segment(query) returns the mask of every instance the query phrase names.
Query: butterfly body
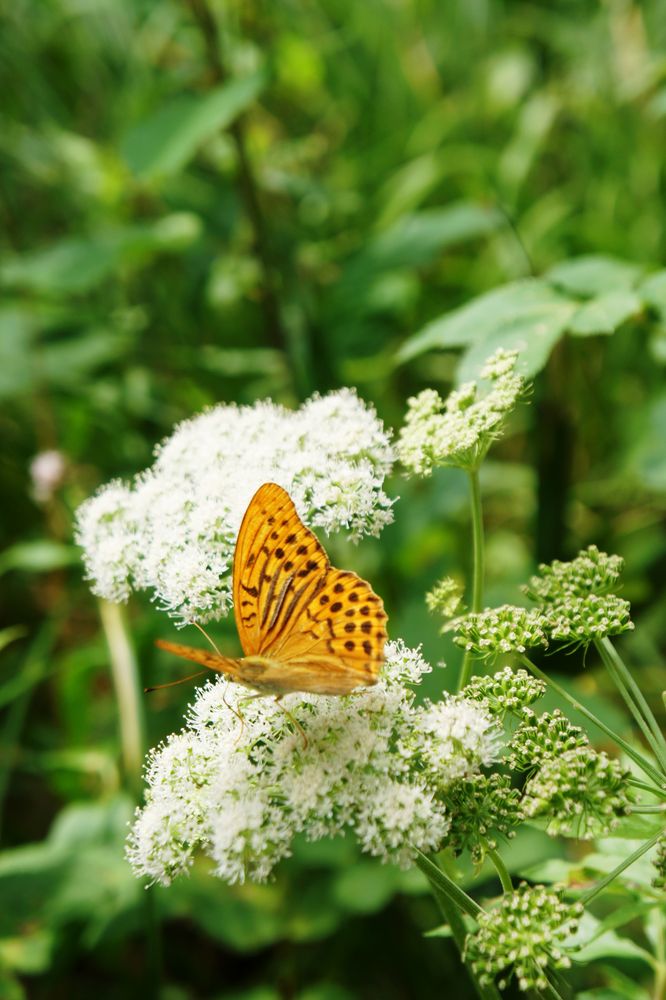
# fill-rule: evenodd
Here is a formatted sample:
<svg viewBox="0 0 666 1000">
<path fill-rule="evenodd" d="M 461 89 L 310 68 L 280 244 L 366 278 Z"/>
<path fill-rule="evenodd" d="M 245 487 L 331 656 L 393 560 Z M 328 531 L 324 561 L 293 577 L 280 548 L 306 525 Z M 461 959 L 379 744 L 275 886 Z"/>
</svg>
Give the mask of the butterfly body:
<svg viewBox="0 0 666 1000">
<path fill-rule="evenodd" d="M 360 687 L 370 686 L 377 681 L 384 658 L 387 617 L 381 600 L 357 574 L 332 567 L 318 539 L 301 521 L 290 497 L 278 484 L 266 483 L 254 494 L 242 521 L 234 556 L 233 579 L 234 612 L 244 656 L 237 659 L 159 640 L 157 645 L 180 656 L 225 674 L 232 680 L 261 694 L 281 696 L 293 691 L 342 696 Z"/>
</svg>

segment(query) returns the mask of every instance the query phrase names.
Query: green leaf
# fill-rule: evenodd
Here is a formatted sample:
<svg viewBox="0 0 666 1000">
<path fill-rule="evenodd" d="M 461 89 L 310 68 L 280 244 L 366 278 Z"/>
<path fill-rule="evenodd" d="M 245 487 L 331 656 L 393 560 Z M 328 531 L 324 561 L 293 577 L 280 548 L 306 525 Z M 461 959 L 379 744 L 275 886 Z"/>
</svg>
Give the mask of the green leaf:
<svg viewBox="0 0 666 1000">
<path fill-rule="evenodd" d="M 360 861 L 353 866 L 341 872 L 333 883 L 333 897 L 340 906 L 349 911 L 359 913 L 373 913 L 381 910 L 395 892 L 396 885 L 393 870 L 376 862 Z"/>
<path fill-rule="evenodd" d="M 179 97 L 162 107 L 154 114 L 132 128 L 122 142 L 122 151 L 132 172 L 143 180 L 164 177 L 181 171 L 203 143 L 228 126 L 254 102 L 266 83 L 266 74 L 261 71 L 241 78 L 234 79 L 203 95 L 188 95 Z"/>
<path fill-rule="evenodd" d="M 643 311 L 643 305 L 638 295 L 628 290 L 620 289 L 602 294 L 587 302 L 573 315 L 569 327 L 569 332 L 577 336 L 585 336 L 597 334 L 611 334 L 626 321 Z"/>
<path fill-rule="evenodd" d="M 643 301 L 656 310 L 662 318 L 666 318 L 666 270 L 661 270 L 650 275 L 640 284 L 637 290 Z"/>
<path fill-rule="evenodd" d="M 201 223 L 198 217 L 190 213 L 175 213 L 154 222 L 110 229 L 86 238 L 66 239 L 46 248 L 10 258 L 0 266 L 0 283 L 13 287 L 20 287 L 40 293 L 60 296 L 88 292 L 116 271 L 120 265 L 140 263 L 152 254 L 162 251 L 179 250 L 197 239 L 201 230 Z"/>
<path fill-rule="evenodd" d="M 478 369 L 495 348 L 520 346 L 523 350 L 526 374 L 534 374 L 545 361 L 553 345 L 566 328 L 575 306 L 542 279 L 527 279 L 508 284 L 483 294 L 460 307 L 431 322 L 403 345 L 397 356 L 398 362 L 404 362 L 430 349 L 469 347 L 470 351 L 459 377 L 462 381 L 469 373 L 478 374 Z"/>
<path fill-rule="evenodd" d="M 634 263 L 605 255 L 585 255 L 560 262 L 545 273 L 545 279 L 558 288 L 570 294 L 585 298 L 634 287 L 644 271 L 643 267 Z"/>
<path fill-rule="evenodd" d="M 29 572 L 47 572 L 67 567 L 79 562 L 80 555 L 76 547 L 45 539 L 39 539 L 34 541 L 22 542 L 10 547 L 0 554 L 0 575 L 10 570 L 19 570 Z"/>
<path fill-rule="evenodd" d="M 17 625 L 5 628 L 0 631 L 0 652 L 10 644 L 18 639 L 25 637 L 28 633 L 28 630 L 25 626 Z"/>
<path fill-rule="evenodd" d="M 456 244 L 487 235 L 505 224 L 504 216 L 492 207 L 472 202 L 462 201 L 437 209 L 428 209 L 407 215 L 373 238 L 359 251 L 350 257 L 339 280 L 329 294 L 327 309 L 330 314 L 329 322 L 339 322 L 348 315 L 357 318 L 359 314 L 371 311 L 376 305 L 375 283 L 386 272 L 402 268 L 412 269 L 430 262 L 443 250 Z"/>
</svg>

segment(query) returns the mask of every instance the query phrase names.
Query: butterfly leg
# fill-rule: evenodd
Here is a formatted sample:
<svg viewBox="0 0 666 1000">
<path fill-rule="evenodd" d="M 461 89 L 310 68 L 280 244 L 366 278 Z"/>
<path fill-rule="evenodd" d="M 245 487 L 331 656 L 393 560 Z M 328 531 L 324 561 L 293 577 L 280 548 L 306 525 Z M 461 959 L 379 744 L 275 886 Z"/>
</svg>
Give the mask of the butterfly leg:
<svg viewBox="0 0 666 1000">
<path fill-rule="evenodd" d="M 277 695 L 274 700 L 276 705 L 278 705 L 299 732 L 303 741 L 303 750 L 307 749 L 308 745 L 308 740 L 305 731 L 299 722 L 291 712 L 281 702 L 282 695 Z"/>
</svg>

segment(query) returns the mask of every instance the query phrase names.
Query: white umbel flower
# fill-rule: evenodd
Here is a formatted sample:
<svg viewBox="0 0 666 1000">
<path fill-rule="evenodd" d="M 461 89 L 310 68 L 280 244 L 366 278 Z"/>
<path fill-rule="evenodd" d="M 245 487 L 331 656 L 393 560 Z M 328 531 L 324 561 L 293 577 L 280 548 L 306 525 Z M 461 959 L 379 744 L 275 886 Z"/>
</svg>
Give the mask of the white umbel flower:
<svg viewBox="0 0 666 1000">
<path fill-rule="evenodd" d="M 222 617 L 231 608 L 231 569 L 235 542 L 242 518 L 254 491 L 269 480 L 287 489 L 305 523 L 330 532 L 345 528 L 355 539 L 365 534 L 377 535 L 392 518 L 391 503 L 381 487 L 394 459 L 390 438 L 374 410 L 348 388 L 322 397 L 316 395 L 294 412 L 266 400 L 250 406 L 220 405 L 178 426 L 170 437 L 156 449 L 156 463 L 127 486 L 116 481 L 104 487 L 78 510 L 77 538 L 84 551 L 87 576 L 95 593 L 112 601 L 125 601 L 133 589 L 147 589 L 164 609 L 182 621 L 206 622 Z"/>
<path fill-rule="evenodd" d="M 307 736 L 307 746 L 283 709 L 271 699 L 248 699 L 248 693 L 221 678 L 200 688 L 185 729 L 153 752 L 148 763 L 146 805 L 138 812 L 128 843 L 128 856 L 137 874 L 165 884 L 189 867 L 195 853 L 202 850 L 214 860 L 216 874 L 230 883 L 267 878 L 277 863 L 290 853 L 292 839 L 298 832 L 313 840 L 353 830 L 363 850 L 383 860 L 410 865 L 416 848 L 429 852 L 445 844 L 449 821 L 440 792 L 462 776 L 472 776 L 499 757 L 497 730 L 486 708 L 456 695 L 435 705 L 415 706 L 412 688 L 430 668 L 418 652 L 396 641 L 387 645 L 387 659 L 380 683 L 362 693 L 339 698 L 292 694 L 283 699 L 284 707 L 295 717 Z M 242 724 L 230 709 L 229 703 L 244 716 Z"/>
<path fill-rule="evenodd" d="M 477 468 L 494 440 L 501 435 L 507 417 L 525 391 L 525 380 L 515 371 L 518 353 L 499 349 L 485 364 L 480 374 L 480 379 L 486 381 L 487 391 L 483 391 L 481 383 L 473 382 L 466 383 L 443 400 L 434 389 L 427 389 L 409 400 L 405 425 L 401 430 L 398 446 L 398 455 L 404 466 L 413 474 L 427 476 L 438 466 L 452 466 L 471 470 Z"/>
</svg>

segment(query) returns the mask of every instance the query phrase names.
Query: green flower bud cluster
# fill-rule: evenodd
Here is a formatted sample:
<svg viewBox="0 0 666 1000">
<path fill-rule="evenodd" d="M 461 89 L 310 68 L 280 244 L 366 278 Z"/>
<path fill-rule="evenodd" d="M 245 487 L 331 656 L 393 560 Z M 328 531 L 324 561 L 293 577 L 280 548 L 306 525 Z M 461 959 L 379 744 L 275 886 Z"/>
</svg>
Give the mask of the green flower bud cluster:
<svg viewBox="0 0 666 1000">
<path fill-rule="evenodd" d="M 511 778 L 507 775 L 494 773 L 490 775 L 480 774 L 470 779 L 458 781 L 448 788 L 444 798 L 451 821 L 447 842 L 456 855 L 469 848 L 473 863 L 479 865 L 483 863 L 487 851 L 497 849 L 496 835 L 509 839 L 516 835 L 513 828 L 523 820 L 520 804 L 520 790 L 511 787 Z"/>
<path fill-rule="evenodd" d="M 570 723 L 560 710 L 556 709 L 553 713 L 545 713 L 538 717 L 531 709 L 526 708 L 523 713 L 524 722 L 514 736 L 509 745 L 510 754 L 507 762 L 512 769 L 523 771 L 533 770 L 549 760 L 556 759 L 566 752 L 581 749 L 585 751 L 589 749 L 589 740 L 581 728 Z"/>
<path fill-rule="evenodd" d="M 577 930 L 583 907 L 578 903 L 571 904 L 564 901 L 561 893 L 538 886 L 531 887 L 523 882 L 515 891 L 502 896 L 497 905 L 477 917 L 478 929 L 467 937 L 464 953 L 481 985 L 489 986 L 496 982 L 500 989 L 505 988 L 513 974 L 521 991 L 544 990 L 548 987 L 546 970 L 549 966 L 556 969 L 568 968 L 571 963 L 562 946 L 564 941 Z"/>
<path fill-rule="evenodd" d="M 572 598 L 544 609 L 542 621 L 545 630 L 551 639 L 575 645 L 586 645 L 605 636 L 616 635 L 633 629 L 634 625 L 630 618 L 630 603 L 612 594 L 601 596 L 590 594 L 582 598 Z"/>
<path fill-rule="evenodd" d="M 449 627 L 457 632 L 454 638 L 456 644 L 480 657 L 496 657 L 502 654 L 513 653 L 523 653 L 528 647 L 547 646 L 547 640 L 540 622 L 540 616 L 538 612 L 508 605 L 504 605 L 494 609 L 487 609 L 478 613 L 471 613 L 454 620 Z"/>
<path fill-rule="evenodd" d="M 483 701 L 492 714 L 502 717 L 508 712 L 521 716 L 526 707 L 536 702 L 546 691 L 546 683 L 532 676 L 525 669 L 513 670 L 508 666 L 492 675 L 480 675 L 474 676 L 464 690 L 465 697 L 475 701 Z"/>
<path fill-rule="evenodd" d="M 609 592 L 617 582 L 623 565 L 621 557 L 600 552 L 596 546 L 591 545 L 570 562 L 555 561 L 549 565 L 540 565 L 539 574 L 532 577 L 523 589 L 527 596 L 541 607 L 541 624 L 549 639 L 575 646 L 585 645 L 607 636 L 620 634 L 634 628 L 630 618 L 630 604 Z"/>
<path fill-rule="evenodd" d="M 549 835 L 563 835 L 586 839 L 607 833 L 618 825 L 620 817 L 630 812 L 633 798 L 628 781 L 630 774 L 619 762 L 589 747 L 577 746 L 545 761 L 525 787 L 522 805 L 526 818 L 544 817 Z"/>
<path fill-rule="evenodd" d="M 431 591 L 426 594 L 426 604 L 429 611 L 433 613 L 438 613 L 446 620 L 452 618 L 458 610 L 463 596 L 463 586 L 451 577 L 445 577 L 437 583 Z"/>
<path fill-rule="evenodd" d="M 558 603 L 562 600 L 571 597 L 583 597 L 589 594 L 602 595 L 608 593 L 618 580 L 623 566 L 623 560 L 620 556 L 607 554 L 600 551 L 594 544 L 579 553 L 573 561 L 567 562 L 556 560 L 549 564 L 540 564 L 538 575 L 532 576 L 523 590 L 532 601 L 539 604 Z"/>
</svg>

